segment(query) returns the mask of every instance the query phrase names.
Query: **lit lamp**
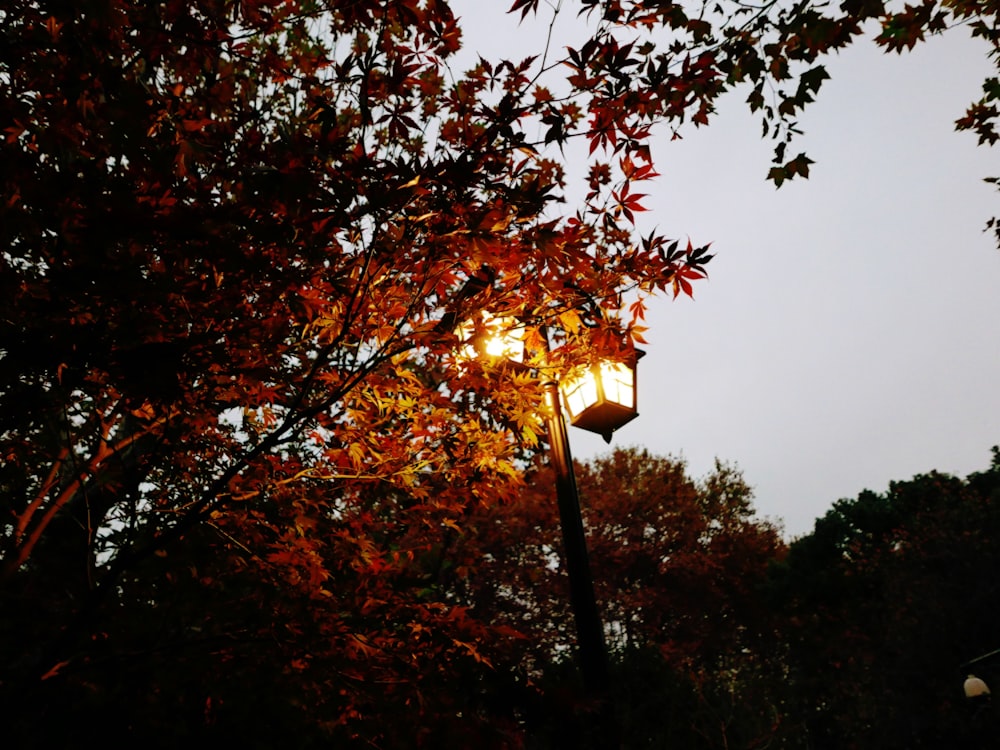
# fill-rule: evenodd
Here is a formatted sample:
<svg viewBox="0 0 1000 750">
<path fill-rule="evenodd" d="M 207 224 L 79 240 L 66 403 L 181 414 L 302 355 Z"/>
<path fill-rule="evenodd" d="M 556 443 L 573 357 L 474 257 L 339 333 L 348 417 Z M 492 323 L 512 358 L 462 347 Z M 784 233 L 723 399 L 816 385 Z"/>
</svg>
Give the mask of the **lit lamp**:
<svg viewBox="0 0 1000 750">
<path fill-rule="evenodd" d="M 959 667 L 964 671 L 966 671 L 967 677 L 963 684 L 963 688 L 965 696 L 973 701 L 980 702 L 991 695 L 990 690 L 985 681 L 967 671 L 972 666 L 986 662 L 990 662 L 1000 655 L 1000 649 L 997 649 L 977 657 L 966 662 Z"/>
<path fill-rule="evenodd" d="M 990 690 L 984 681 L 972 674 L 969 674 L 963 684 L 964 693 L 967 698 L 974 699 L 990 695 Z"/>
<path fill-rule="evenodd" d="M 570 423 L 577 427 L 600 434 L 608 444 L 614 431 L 638 416 L 636 400 L 636 362 L 646 353 L 636 349 L 634 359 L 631 363 L 606 360 L 600 361 L 573 373 L 562 382 L 561 389 Z"/>
<path fill-rule="evenodd" d="M 514 317 L 495 317 L 484 311 L 478 322 L 469 321 L 460 326 L 456 333 L 465 344 L 459 356 L 468 360 L 485 357 L 495 360 L 506 360 L 518 363 L 523 363 L 525 345 L 524 341 L 525 329 Z"/>
<path fill-rule="evenodd" d="M 545 415 L 551 462 L 555 474 L 556 493 L 565 552 L 565 564 L 570 586 L 570 601 L 576 623 L 581 671 L 586 689 L 598 708 L 595 727 L 606 740 L 601 746 L 618 746 L 612 698 L 608 691 L 610 679 L 606 642 L 593 586 L 563 404 L 572 424 L 602 435 L 609 443 L 612 432 L 636 417 L 636 362 L 645 353 L 634 349 L 624 361 L 605 360 L 573 371 L 560 386 L 550 368 L 543 386 L 548 407 Z M 456 332 L 462 345 L 459 355 L 461 359 L 487 358 L 495 361 L 501 359 L 524 364 L 525 327 L 513 317 L 495 317 L 484 312 L 479 319 L 462 324 Z M 547 337 L 543 336 L 543 344 L 548 352 Z"/>
</svg>

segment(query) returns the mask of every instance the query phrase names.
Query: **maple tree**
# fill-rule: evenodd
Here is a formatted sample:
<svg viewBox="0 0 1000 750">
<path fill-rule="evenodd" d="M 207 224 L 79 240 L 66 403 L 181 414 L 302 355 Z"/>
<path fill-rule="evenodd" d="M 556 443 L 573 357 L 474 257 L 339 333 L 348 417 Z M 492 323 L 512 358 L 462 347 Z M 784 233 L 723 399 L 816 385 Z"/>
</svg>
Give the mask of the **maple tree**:
<svg viewBox="0 0 1000 750">
<path fill-rule="evenodd" d="M 994 8 L 967 4 L 927 5 L 893 14 L 866 3 L 837 16 L 807 4 L 692 8 L 670 3 L 581 0 L 588 35 L 558 54 L 546 49 L 522 61 L 480 60 L 459 71 L 452 62 L 461 46 L 460 23 L 444 0 L 83 2 L 11 3 L 0 9 L 0 181 L 0 475 L 4 698 L 24 712 L 23 742 L 47 725 L 37 705 L 108 707 L 127 694 L 168 716 L 173 705 L 154 679 L 147 693 L 102 671 L 140 653 L 169 672 L 163 652 L 187 652 L 252 684 L 296 684 L 290 716 L 317 704 L 322 726 L 388 744 L 377 706 L 419 707 L 436 682 L 464 672 L 483 681 L 487 662 L 499 676 L 510 646 L 456 604 L 420 582 L 443 534 L 460 534 L 473 511 L 516 498 L 521 469 L 540 446 L 540 387 L 534 374 L 461 361 L 457 323 L 508 314 L 527 327 L 532 369 L 558 373 L 596 354 L 619 356 L 631 340 L 641 341 L 644 296 L 658 291 L 690 295 L 711 257 L 707 248 L 635 227 L 644 208 L 641 183 L 656 176 L 649 144 L 655 133 L 708 122 L 717 96 L 744 82 L 776 141 L 774 182 L 808 173 L 806 156 L 786 157 L 797 115 L 826 77 L 817 56 L 847 43 L 865 18 L 882 18 L 884 44 L 901 49 L 950 18 L 965 18 L 995 45 Z M 574 189 L 559 150 L 572 139 L 588 144 L 579 205 L 559 205 Z M 210 726 L 238 702 L 194 691 L 184 709 Z M 232 604 L 234 618 L 216 617 L 204 639 L 198 613 L 215 596 Z M 280 633 L 284 663 L 254 661 L 252 644 Z M 992 142 L 991 92 L 964 124 Z M 244 632 L 235 612 L 267 612 Z M 517 1 L 511 11 L 532 17 L 537 0 Z M 472 715 L 483 707 L 442 708 L 440 716 Z M 541 345 L 543 328 L 553 329 L 552 352 Z M 321 675 L 308 671 L 312 661 L 331 668 Z"/>
<path fill-rule="evenodd" d="M 546 98 L 527 75 L 531 62 L 483 64 L 453 81 L 446 61 L 459 47 L 459 29 L 446 3 L 95 2 L 47 8 L 25 3 L 3 11 L 4 174 L 2 315 L 3 609 L 15 620 L 3 660 L 16 667 L 4 685 L 85 685 L 99 657 L 94 642 L 118 607 L 146 600 L 137 571 L 196 536 L 216 534 L 221 547 L 238 551 L 233 566 L 261 559 L 319 597 L 333 598 L 337 569 L 358 570 L 376 591 L 343 608 L 407 623 L 385 592 L 391 572 L 430 544 L 425 537 L 390 553 L 387 546 L 409 517 L 415 530 L 458 524 L 469 505 L 497 501 L 517 473 L 514 462 L 537 445 L 539 390 L 533 380 L 459 364 L 455 324 L 484 310 L 517 315 L 533 327 L 559 321 L 568 335 L 546 364 L 559 368 L 589 349 L 614 353 L 632 321 L 618 312 L 624 290 L 662 288 L 702 275 L 705 255 L 650 236 L 640 245 L 609 195 L 626 195 L 629 176 L 595 186 L 590 208 L 560 219 L 545 212 L 563 187 L 562 168 L 524 135 L 534 101 Z M 414 681 L 429 679 L 413 658 L 479 661 L 474 639 L 458 625 L 441 652 L 415 638 L 383 640 L 346 628 L 344 650 L 363 652 L 368 676 L 391 641 Z M 417 624 L 462 622 L 459 609 L 411 596 Z M 405 512 L 351 511 L 393 491 L 407 498 Z M 355 684 L 334 721 L 360 717 L 365 689 Z M 637 142 L 617 154 L 622 163 L 633 163 Z M 29 691 L 12 705 L 28 706 L 37 696 Z"/>
</svg>

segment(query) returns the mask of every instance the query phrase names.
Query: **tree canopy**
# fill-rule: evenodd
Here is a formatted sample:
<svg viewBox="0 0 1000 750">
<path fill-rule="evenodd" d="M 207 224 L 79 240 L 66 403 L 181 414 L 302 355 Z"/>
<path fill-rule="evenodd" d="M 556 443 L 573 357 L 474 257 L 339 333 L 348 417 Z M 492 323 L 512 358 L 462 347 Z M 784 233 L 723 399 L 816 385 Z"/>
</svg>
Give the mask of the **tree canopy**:
<svg viewBox="0 0 1000 750">
<path fill-rule="evenodd" d="M 577 467 L 595 587 L 614 665 L 613 690 L 627 747 L 658 746 L 668 740 L 684 747 L 719 747 L 743 734 L 771 738 L 773 720 L 753 686 L 763 671 L 757 659 L 773 652 L 773 627 L 760 595 L 769 563 L 785 549 L 776 526 L 754 516 L 751 491 L 736 468 L 719 463 L 711 474 L 697 481 L 689 476 L 684 461 L 654 456 L 636 449 L 621 449 Z M 485 507 L 468 519 L 467 532 L 453 542 L 448 580 L 477 619 L 498 623 L 523 638 L 521 668 L 544 685 L 565 680 L 575 636 L 557 513 L 552 497 L 552 470 L 541 468 L 528 473 L 527 486 L 509 505 Z M 560 720 L 560 707 L 549 690 L 544 713 L 553 736 L 571 734 L 572 721 Z M 743 704 L 737 705 L 727 691 L 739 682 Z M 720 674 L 731 674 L 733 685 L 719 680 Z"/>
<path fill-rule="evenodd" d="M 996 6 L 932 1 L 894 11 L 878 3 L 847 3 L 838 11 L 807 3 L 757 6 L 582 0 L 572 8 L 589 20 L 587 38 L 519 60 L 479 60 L 468 70 L 454 69 L 462 27 L 445 0 L 265 0 L 24 2 L 0 8 L 0 508 L 3 696 L 26 711 L 19 739 L 27 743 L 52 712 L 71 704 L 90 706 L 103 727 L 140 731 L 103 713 L 124 695 L 146 703 L 147 731 L 160 732 L 179 709 L 211 725 L 241 707 L 193 687 L 168 700 L 128 664 L 136 654 L 190 670 L 227 669 L 233 686 L 287 684 L 283 702 L 293 717 L 312 705 L 323 728 L 351 725 L 365 741 L 393 745 L 377 713 L 389 705 L 419 707 L 457 673 L 500 682 L 513 648 L 433 585 L 444 536 L 464 533 L 471 517 L 519 498 L 523 471 L 543 445 L 540 382 L 598 355 L 621 358 L 642 337 L 645 296 L 658 292 L 690 295 L 712 257 L 707 246 L 681 239 L 683 227 L 640 235 L 634 224 L 643 207 L 642 182 L 655 176 L 650 139 L 709 122 L 718 95 L 742 85 L 775 145 L 774 183 L 808 174 L 808 157 L 787 152 L 797 132 L 795 118 L 827 77 L 819 57 L 852 41 L 872 19 L 887 50 L 902 50 L 949 24 L 964 23 L 997 48 Z M 464 360 L 459 323 L 482 327 L 485 314 L 523 326 L 529 351 L 527 370 Z M 996 80 L 959 124 L 994 142 Z M 467 693 L 441 715 L 503 714 L 485 688 Z M 587 143 L 587 162 L 575 178 L 561 160 L 570 138 Z M 671 638 L 731 638 L 691 623 L 670 623 Z M 518 0 L 511 9 L 530 23 L 545 18 L 537 0 Z M 285 661 L 253 660 L 253 643 L 277 644 Z M 503 745 L 507 725 L 493 720 L 489 741 Z M 652 639 L 619 618 L 627 638 Z M 242 613 L 270 613 L 241 628 Z M 246 741 L 269 742 L 248 723 Z M 206 610 L 214 596 L 231 607 Z"/>
<path fill-rule="evenodd" d="M 793 543 L 785 560 L 772 569 L 773 602 L 787 631 L 790 697 L 786 711 L 796 719 L 813 748 L 867 747 L 904 748 L 980 743 L 996 734 L 997 713 L 968 703 L 961 692 L 967 669 L 990 679 L 1000 676 L 996 661 L 965 668 L 964 664 L 996 649 L 998 547 L 996 542 L 1000 515 L 1000 452 L 995 448 L 991 467 L 962 479 L 934 472 L 891 484 L 886 493 L 862 492 L 857 498 L 840 500 L 816 524 L 813 532 Z"/>
</svg>

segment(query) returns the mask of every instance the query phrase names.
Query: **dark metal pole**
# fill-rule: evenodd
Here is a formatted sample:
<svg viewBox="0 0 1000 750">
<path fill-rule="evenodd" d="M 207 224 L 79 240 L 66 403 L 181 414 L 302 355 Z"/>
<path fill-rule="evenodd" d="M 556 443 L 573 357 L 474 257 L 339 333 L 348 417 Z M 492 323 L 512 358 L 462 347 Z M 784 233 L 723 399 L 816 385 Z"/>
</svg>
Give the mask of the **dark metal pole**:
<svg viewBox="0 0 1000 750">
<path fill-rule="evenodd" d="M 997 649 L 972 659 L 962 664 L 959 668 L 963 670 L 968 667 L 978 663 L 992 658 L 996 656 L 1000 655 L 1000 649 Z"/>
<path fill-rule="evenodd" d="M 567 570 L 571 591 L 571 603 L 577 628 L 579 656 L 585 686 L 591 697 L 605 702 L 610 674 L 605 639 L 595 597 L 577 489 L 565 420 L 562 414 L 558 383 L 550 380 L 544 385 L 548 404 L 547 424 L 552 464 L 555 470 L 557 495 L 564 545 Z"/>
</svg>

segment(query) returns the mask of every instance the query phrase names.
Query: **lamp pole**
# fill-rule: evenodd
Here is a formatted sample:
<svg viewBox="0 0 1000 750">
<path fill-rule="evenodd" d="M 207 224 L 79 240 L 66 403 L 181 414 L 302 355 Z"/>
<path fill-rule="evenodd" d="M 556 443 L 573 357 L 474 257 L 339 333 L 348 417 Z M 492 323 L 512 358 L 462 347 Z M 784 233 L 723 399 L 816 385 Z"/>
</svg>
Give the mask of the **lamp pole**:
<svg viewBox="0 0 1000 750">
<path fill-rule="evenodd" d="M 547 422 L 551 459 L 556 475 L 557 498 L 570 588 L 570 599 L 577 629 L 579 656 L 585 688 L 591 697 L 599 699 L 604 710 L 609 676 L 608 655 L 593 585 L 579 500 L 579 495 L 574 472 L 566 422 L 562 413 L 558 382 L 549 379 L 543 386 L 548 403 Z"/>
<path fill-rule="evenodd" d="M 606 642 L 595 595 L 568 435 L 567 421 L 564 417 L 560 384 L 556 377 L 549 377 L 542 383 L 547 406 L 545 418 L 550 448 L 550 460 L 556 475 L 557 502 L 563 540 L 565 565 L 570 585 L 570 602 L 576 624 L 578 655 L 585 691 L 595 707 L 592 746 L 610 750 L 618 746 L 618 729 L 608 688 L 610 672 Z M 643 353 L 636 351 L 629 366 L 618 363 L 583 368 L 583 374 L 576 377 L 567 396 L 567 408 L 574 425 L 601 434 L 608 442 L 613 431 L 638 415 L 635 406 L 635 363 Z M 477 331 L 475 324 L 466 324 L 458 330 L 462 341 L 472 341 L 468 354 L 522 362 L 524 344 L 523 337 L 503 333 L 505 320 L 483 313 L 483 330 Z M 542 338 L 545 354 L 550 353 L 548 330 L 542 329 Z M 585 376 L 592 378 L 590 386 L 584 388 Z"/>
</svg>

